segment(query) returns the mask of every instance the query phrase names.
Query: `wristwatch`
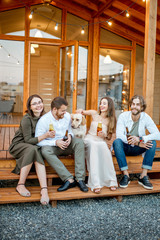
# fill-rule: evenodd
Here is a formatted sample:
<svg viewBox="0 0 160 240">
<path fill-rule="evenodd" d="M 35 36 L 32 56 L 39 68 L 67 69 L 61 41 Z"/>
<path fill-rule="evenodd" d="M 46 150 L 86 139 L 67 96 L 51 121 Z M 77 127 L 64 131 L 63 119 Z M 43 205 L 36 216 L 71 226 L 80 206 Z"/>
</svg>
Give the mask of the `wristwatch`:
<svg viewBox="0 0 160 240">
<path fill-rule="evenodd" d="M 143 138 L 141 137 L 139 137 L 139 142 L 143 142 Z"/>
</svg>

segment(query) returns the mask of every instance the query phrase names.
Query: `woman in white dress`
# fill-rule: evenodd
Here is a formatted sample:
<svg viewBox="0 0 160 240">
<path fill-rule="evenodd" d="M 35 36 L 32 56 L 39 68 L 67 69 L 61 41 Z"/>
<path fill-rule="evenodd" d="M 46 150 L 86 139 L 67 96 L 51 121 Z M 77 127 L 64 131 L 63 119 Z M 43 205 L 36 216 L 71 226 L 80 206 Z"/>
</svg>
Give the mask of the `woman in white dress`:
<svg viewBox="0 0 160 240">
<path fill-rule="evenodd" d="M 87 167 L 89 173 L 88 182 L 88 187 L 96 193 L 100 193 L 101 189 L 105 186 L 110 188 L 110 190 L 114 191 L 118 185 L 115 171 L 112 158 L 111 152 L 108 147 L 107 141 L 111 139 L 113 134 L 115 133 L 116 121 L 114 104 L 111 98 L 107 97 L 103 97 L 100 101 L 99 112 L 92 110 L 84 110 L 80 109 L 76 111 L 85 115 L 92 115 L 92 120 L 91 125 L 87 135 L 85 136 L 84 141 L 86 149 L 86 153 Z M 97 127 L 99 122 L 103 123 L 102 124 L 102 130 L 97 133 Z"/>
</svg>

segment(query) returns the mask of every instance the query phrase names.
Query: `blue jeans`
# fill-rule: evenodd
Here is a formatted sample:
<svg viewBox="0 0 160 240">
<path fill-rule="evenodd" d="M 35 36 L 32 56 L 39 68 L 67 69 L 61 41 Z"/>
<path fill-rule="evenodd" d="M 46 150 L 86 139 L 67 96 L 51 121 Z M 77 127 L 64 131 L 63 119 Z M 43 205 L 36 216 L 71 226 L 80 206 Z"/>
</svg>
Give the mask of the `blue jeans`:
<svg viewBox="0 0 160 240">
<path fill-rule="evenodd" d="M 150 170 L 152 169 L 152 166 L 155 153 L 156 147 L 156 141 L 152 141 L 153 146 L 149 149 L 142 148 L 138 146 L 136 146 L 132 147 L 131 145 L 124 143 L 121 139 L 117 139 L 113 142 L 113 146 L 115 154 L 115 155 L 117 159 L 118 164 L 121 171 L 127 170 L 128 168 L 127 164 L 126 157 L 125 155 L 130 156 L 137 156 L 143 153 L 145 153 L 143 160 L 142 168 Z"/>
</svg>

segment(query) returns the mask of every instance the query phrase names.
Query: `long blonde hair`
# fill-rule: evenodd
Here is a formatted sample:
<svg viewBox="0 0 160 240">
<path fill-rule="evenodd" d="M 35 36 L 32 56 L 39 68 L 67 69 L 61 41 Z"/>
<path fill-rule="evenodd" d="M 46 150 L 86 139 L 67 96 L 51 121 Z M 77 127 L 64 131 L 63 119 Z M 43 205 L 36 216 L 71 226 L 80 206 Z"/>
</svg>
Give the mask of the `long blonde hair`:
<svg viewBox="0 0 160 240">
<path fill-rule="evenodd" d="M 113 132 L 114 134 L 116 130 L 116 122 L 115 109 L 113 100 L 109 97 L 103 97 L 102 99 L 101 97 L 100 104 L 101 106 L 101 102 L 104 98 L 105 99 L 108 101 L 108 110 L 106 114 L 106 118 L 110 119 L 109 120 L 109 123 L 107 129 L 107 136 L 108 140 L 110 140 L 112 136 Z M 99 114 L 101 114 L 100 107 L 99 109 Z"/>
</svg>

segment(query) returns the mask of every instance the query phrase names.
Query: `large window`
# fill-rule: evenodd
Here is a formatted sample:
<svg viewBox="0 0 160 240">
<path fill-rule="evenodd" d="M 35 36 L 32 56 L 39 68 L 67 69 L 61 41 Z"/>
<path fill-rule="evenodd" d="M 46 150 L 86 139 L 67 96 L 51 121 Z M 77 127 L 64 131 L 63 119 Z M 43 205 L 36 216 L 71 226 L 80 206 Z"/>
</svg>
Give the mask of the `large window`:
<svg viewBox="0 0 160 240">
<path fill-rule="evenodd" d="M 22 42 L 16 41 L 0 40 L 0 95 L 0 123 L 3 124 L 11 124 L 15 123 L 19 124 L 19 121 L 22 115 L 23 109 L 23 82 L 24 60 L 24 43 Z"/>
<path fill-rule="evenodd" d="M 100 49 L 99 64 L 99 88 L 98 103 L 102 97 L 107 96 L 111 97 L 113 99 L 115 106 L 117 117 L 120 113 L 120 112 L 124 111 L 128 109 L 129 93 L 130 68 L 131 56 L 131 52 L 129 51 L 110 49 L 102 48 Z"/>
<path fill-rule="evenodd" d="M 6 34 L 11 35 L 24 36 L 25 20 L 25 9 L 23 8 L 19 8 L 21 9 L 17 9 L 9 11 L 1 12 L 0 15 L 0 34 Z"/>
<path fill-rule="evenodd" d="M 62 18 L 61 20 L 62 15 L 62 11 L 59 9 L 55 7 L 48 5 L 37 5 L 31 8 L 31 9 L 33 13 L 32 16 L 30 27 L 30 36 L 33 37 L 48 38 L 57 39 L 61 39 L 61 28 Z"/>
<path fill-rule="evenodd" d="M 116 44 L 122 45 L 126 45 L 131 46 L 132 44 L 132 42 L 122 37 L 118 36 L 118 35 L 106 30 L 102 28 L 101 27 L 100 34 L 100 43 Z"/>
<path fill-rule="evenodd" d="M 88 41 L 88 22 L 83 19 L 68 13 L 67 14 L 67 40 L 73 40 L 84 41 Z M 84 32 L 81 31 L 84 30 Z"/>
</svg>

